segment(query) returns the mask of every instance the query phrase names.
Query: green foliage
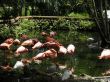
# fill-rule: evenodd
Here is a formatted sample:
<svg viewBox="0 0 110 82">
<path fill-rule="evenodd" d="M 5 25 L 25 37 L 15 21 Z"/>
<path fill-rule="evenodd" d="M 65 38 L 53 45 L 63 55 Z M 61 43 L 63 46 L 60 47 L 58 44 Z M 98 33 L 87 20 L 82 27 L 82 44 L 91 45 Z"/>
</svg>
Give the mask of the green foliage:
<svg viewBox="0 0 110 82">
<path fill-rule="evenodd" d="M 39 27 L 41 27 L 41 29 L 48 29 L 49 23 L 50 22 L 45 20 L 39 23 Z"/>
<path fill-rule="evenodd" d="M 92 21 L 85 20 L 81 20 L 79 23 L 79 29 L 92 29 L 92 27 L 95 27 L 95 23 Z"/>
<path fill-rule="evenodd" d="M 67 29 L 68 25 L 67 21 L 65 19 L 61 18 L 59 18 L 56 22 L 55 20 L 54 27 L 57 29 Z"/>
<path fill-rule="evenodd" d="M 84 18 L 90 18 L 89 14 L 85 12 L 81 13 L 77 13 L 73 12 L 69 14 L 68 15 L 68 16 L 76 18 L 81 18 L 79 19 Z"/>
<path fill-rule="evenodd" d="M 6 37 L 10 35 L 11 33 L 10 32 L 10 28 L 6 23 L 4 26 L 0 28 L 0 36 L 2 37 Z"/>
<path fill-rule="evenodd" d="M 90 19 L 90 18 L 89 14 L 85 12 L 81 13 L 77 13 L 73 12 L 68 15 L 68 16 L 80 19 L 78 20 L 79 24 L 78 29 L 93 29 L 91 28 L 95 27 L 95 23 L 93 21 L 87 20 L 82 20 L 85 19 Z"/>
<path fill-rule="evenodd" d="M 1 27 L 0 30 L 0 36 L 5 37 L 11 36 L 10 35 L 15 37 L 18 38 L 20 34 L 27 34 L 31 36 L 32 33 L 34 35 L 32 31 L 36 30 L 37 29 L 38 30 L 36 26 L 37 26 L 37 23 L 32 20 L 25 19 L 18 21 L 18 24 L 16 25 L 10 25 L 6 24 Z"/>
<path fill-rule="evenodd" d="M 33 20 L 24 19 L 22 20 L 21 21 L 19 25 L 20 26 L 25 29 L 30 29 L 30 28 L 34 29 L 36 24 Z"/>
<path fill-rule="evenodd" d="M 33 36 L 34 34 L 35 33 L 39 30 L 54 30 L 52 29 L 61 30 L 75 30 L 80 29 L 84 30 L 91 29 L 94 27 L 95 27 L 95 25 L 93 21 L 85 20 L 81 19 L 83 20 L 66 19 L 64 18 L 60 18 L 58 19 L 53 20 L 51 19 L 52 20 L 44 19 L 39 19 L 41 20 L 35 19 L 37 20 L 33 19 L 20 19 L 17 23 L 16 25 L 10 25 L 12 26 L 7 25 L 7 24 L 2 27 L 0 31 L 0 33 L 2 36 L 6 36 L 11 34 L 15 36 L 15 37 L 19 37 L 20 34 L 27 34 L 31 36 L 31 34 L 34 38 L 36 36 Z M 33 31 L 35 32 L 32 32 Z"/>
<path fill-rule="evenodd" d="M 57 29 L 59 29 L 62 30 L 60 29 L 65 30 L 76 30 L 78 28 L 75 24 L 75 21 L 73 20 L 67 20 L 63 18 L 59 18 L 59 19 L 54 21 L 53 24 L 54 27 L 52 28 Z"/>
<path fill-rule="evenodd" d="M 28 34 L 29 33 L 37 27 L 34 27 L 38 24 L 32 20 L 24 19 L 19 21 L 19 25 L 17 27 L 16 25 L 14 29 L 13 27 L 14 34 L 15 32 L 15 37 L 19 37 L 19 34 Z"/>
</svg>

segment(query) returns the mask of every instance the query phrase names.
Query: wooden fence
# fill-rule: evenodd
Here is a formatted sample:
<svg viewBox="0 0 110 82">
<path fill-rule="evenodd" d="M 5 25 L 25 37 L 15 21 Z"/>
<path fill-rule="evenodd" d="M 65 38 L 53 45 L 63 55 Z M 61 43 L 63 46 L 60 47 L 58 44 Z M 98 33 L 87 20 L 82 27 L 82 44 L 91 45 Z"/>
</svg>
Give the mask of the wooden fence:
<svg viewBox="0 0 110 82">
<path fill-rule="evenodd" d="M 62 19 L 71 20 L 94 20 L 91 18 L 79 18 L 66 16 L 19 16 L 15 18 L 6 19 L 8 20 L 3 20 L 3 18 L 0 18 L 0 24 L 9 23 L 12 21 L 16 21 L 20 19 L 45 19 L 56 20 L 62 18 Z"/>
</svg>

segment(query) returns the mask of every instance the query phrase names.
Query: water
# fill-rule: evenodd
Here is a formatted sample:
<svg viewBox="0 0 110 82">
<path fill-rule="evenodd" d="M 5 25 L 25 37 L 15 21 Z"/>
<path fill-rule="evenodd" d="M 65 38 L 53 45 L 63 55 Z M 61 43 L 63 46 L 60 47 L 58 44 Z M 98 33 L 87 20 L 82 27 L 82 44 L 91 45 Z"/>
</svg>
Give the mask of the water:
<svg viewBox="0 0 110 82">
<path fill-rule="evenodd" d="M 90 32 L 82 32 L 70 31 L 72 32 L 64 31 L 58 31 L 57 34 L 57 36 L 55 36 L 56 39 L 66 47 L 67 47 L 68 43 L 69 45 L 70 43 L 75 45 L 76 49 L 74 55 L 70 57 L 71 56 L 65 56 L 57 58 L 56 61 L 61 63 L 65 63 L 69 66 L 74 67 L 75 71 L 75 74 L 78 75 L 83 74 L 87 74 L 93 76 L 101 76 L 104 71 L 108 69 L 109 69 L 110 65 L 110 64 L 109 60 L 99 60 L 98 57 L 99 56 L 101 51 L 98 48 L 98 47 L 89 48 L 88 46 L 89 44 L 97 42 L 100 39 L 98 34 L 93 32 L 94 33 Z M 17 59 L 13 57 L 13 55 L 14 53 L 11 51 L 2 51 L 2 50 L 0 51 L 1 55 L 0 62 L 1 62 L 0 64 L 2 64 L 3 60 L 4 60 L 3 58 L 4 54 L 7 55 L 12 55 L 12 58 L 8 60 L 8 61 L 12 63 L 13 66 Z M 40 68 L 40 70 L 45 70 L 45 68 L 49 66 L 51 61 L 52 60 L 44 60 L 46 61 L 41 64 L 42 65 L 37 65 L 37 68 Z M 40 49 L 33 52 L 30 52 L 22 55 L 21 58 L 26 57 L 31 57 L 42 51 L 42 49 Z M 35 37 L 36 37 L 40 40 L 43 41 L 42 37 L 38 34 L 41 32 L 32 32 L 32 34 L 30 33 L 28 34 L 30 38 Z M 88 38 L 92 38 L 91 37 L 95 39 L 94 41 L 88 41 Z"/>
</svg>

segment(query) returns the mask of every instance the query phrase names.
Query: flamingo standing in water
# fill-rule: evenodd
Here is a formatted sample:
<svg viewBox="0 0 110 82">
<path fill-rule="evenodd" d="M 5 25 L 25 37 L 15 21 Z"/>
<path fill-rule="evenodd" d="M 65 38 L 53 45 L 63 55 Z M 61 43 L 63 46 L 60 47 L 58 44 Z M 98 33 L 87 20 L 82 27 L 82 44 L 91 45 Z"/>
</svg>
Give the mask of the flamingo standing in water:
<svg viewBox="0 0 110 82">
<path fill-rule="evenodd" d="M 32 48 L 33 50 L 37 48 L 41 48 L 43 44 L 44 43 L 42 43 L 39 41 L 36 43 L 35 44 Z"/>
<path fill-rule="evenodd" d="M 75 46 L 73 44 L 69 44 L 67 48 L 67 53 L 69 54 L 73 54 L 75 50 Z"/>
<path fill-rule="evenodd" d="M 52 48 L 56 50 L 57 52 L 59 50 L 59 46 L 61 46 L 55 42 L 48 42 L 44 43 L 41 47 L 43 48 L 47 48 L 51 49 Z"/>
<path fill-rule="evenodd" d="M 0 44 L 0 49 L 5 50 L 9 50 L 12 44 L 4 43 L 4 42 Z"/>
<path fill-rule="evenodd" d="M 45 39 L 47 46 L 50 46 L 55 49 L 59 52 L 58 53 L 62 54 L 66 54 L 67 53 L 67 49 L 65 47 L 52 37 L 47 34 L 48 33 L 42 32 L 41 35 L 42 35 L 46 38 Z M 47 44 L 47 42 L 48 42 L 48 43 Z M 44 44 L 45 44 L 45 43 L 44 42 Z M 56 48 L 54 48 L 54 47 L 55 47 Z"/>
<path fill-rule="evenodd" d="M 54 49 L 50 49 L 44 52 L 46 58 L 52 58 L 52 59 L 57 57 L 57 51 Z"/>
<path fill-rule="evenodd" d="M 52 58 L 52 59 L 57 57 L 57 51 L 53 49 L 50 49 L 46 51 L 38 54 L 34 57 L 33 56 L 33 60 L 42 60 L 48 58 Z"/>
<path fill-rule="evenodd" d="M 20 48 L 19 46 L 15 52 L 15 56 L 18 57 L 20 54 L 28 52 L 29 50 L 23 46 L 20 46 Z"/>
<path fill-rule="evenodd" d="M 13 43 L 14 39 L 13 38 L 9 38 L 5 40 L 4 43 L 11 44 Z"/>
<path fill-rule="evenodd" d="M 44 53 L 41 53 L 37 54 L 35 57 L 31 58 L 35 61 L 36 60 L 43 60 L 45 58 L 45 54 Z"/>
<path fill-rule="evenodd" d="M 61 44 L 55 42 L 49 41 L 51 42 L 47 42 L 42 45 L 42 47 L 45 47 L 51 49 L 51 48 L 55 49 L 58 53 L 59 54 L 66 54 L 67 53 L 67 49 Z"/>
<path fill-rule="evenodd" d="M 67 54 L 67 49 L 63 46 L 59 46 L 59 50 L 58 53 L 61 54 Z"/>
<path fill-rule="evenodd" d="M 21 60 L 16 62 L 13 68 L 14 69 L 22 69 L 25 65 L 29 65 L 27 64 L 31 63 L 31 61 L 27 59 L 21 59 Z"/>
<path fill-rule="evenodd" d="M 13 38 L 9 38 L 7 39 L 2 43 L 0 45 L 0 49 L 4 51 L 4 57 L 5 61 L 7 57 L 7 50 L 9 52 L 8 55 L 10 53 L 10 49 L 13 43 L 14 39 Z"/>
<path fill-rule="evenodd" d="M 13 43 L 14 39 L 13 38 L 9 38 L 4 41 L 4 42 L 0 44 L 0 49 L 7 50 L 11 49 L 10 48 Z"/>
<path fill-rule="evenodd" d="M 110 59 L 110 49 L 104 49 L 101 53 L 100 57 L 99 55 L 98 58 L 101 59 Z"/>
<path fill-rule="evenodd" d="M 30 47 L 34 46 L 34 44 L 38 42 L 38 39 L 30 39 L 26 40 L 20 44 L 25 47 Z"/>
<path fill-rule="evenodd" d="M 44 36 L 45 40 L 45 42 L 54 42 L 60 45 L 61 45 L 59 42 L 52 37 L 50 37 L 54 35 L 50 35 L 45 32 L 41 32 L 41 35 Z"/>
<path fill-rule="evenodd" d="M 44 32 L 42 32 L 41 35 L 43 35 L 45 38 L 46 43 L 44 43 L 45 45 L 53 48 L 57 50 L 59 54 L 60 53 L 66 54 L 67 53 L 67 49 L 65 47 L 52 37 L 46 33 Z"/>
</svg>

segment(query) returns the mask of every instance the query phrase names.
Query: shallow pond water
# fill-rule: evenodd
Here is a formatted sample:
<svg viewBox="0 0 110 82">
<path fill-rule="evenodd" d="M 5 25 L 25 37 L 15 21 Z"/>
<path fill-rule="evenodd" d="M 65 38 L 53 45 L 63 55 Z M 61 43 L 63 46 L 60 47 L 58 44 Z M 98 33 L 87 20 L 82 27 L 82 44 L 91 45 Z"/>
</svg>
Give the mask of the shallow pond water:
<svg viewBox="0 0 110 82">
<path fill-rule="evenodd" d="M 99 60 L 98 57 L 100 54 L 101 50 L 99 50 L 97 46 L 95 47 L 89 48 L 88 45 L 92 44 L 90 43 L 95 43 L 99 41 L 100 38 L 98 34 L 94 32 L 84 32 L 68 31 L 57 31 L 57 36 L 56 34 L 55 38 L 66 47 L 70 44 L 74 44 L 76 48 L 75 53 L 74 52 L 73 56 L 66 56 L 57 58 L 56 61 L 60 62 L 64 62 L 75 69 L 75 74 L 78 75 L 83 74 L 87 74 L 93 76 L 101 76 L 104 71 L 110 68 L 110 64 L 109 60 Z M 31 38 L 36 37 L 40 40 L 43 41 L 42 37 L 38 35 L 41 33 L 39 32 L 33 32 L 28 34 L 28 36 Z M 1 50 L 0 52 L 1 54 L 0 62 L 2 63 L 3 59 L 4 61 L 3 57 L 4 53 L 6 56 L 7 54 L 10 55 L 15 54 L 11 51 L 5 51 L 5 52 Z M 37 50 L 33 52 L 26 53 L 26 55 L 30 56 L 31 57 L 38 53 L 42 51 L 42 48 L 41 50 Z M 16 58 L 12 57 L 14 58 L 11 58 L 11 60 L 8 61 L 10 62 L 14 62 L 12 63 L 13 65 L 16 61 Z M 43 67 L 47 65 L 48 66 L 49 64 L 45 62 L 45 63 L 39 66 L 43 69 Z M 89 40 L 89 38 L 94 38 L 94 40 L 92 41 Z M 25 57 L 25 53 L 24 55 L 21 57 Z M 48 30 L 47 32 L 49 32 Z"/>
</svg>

